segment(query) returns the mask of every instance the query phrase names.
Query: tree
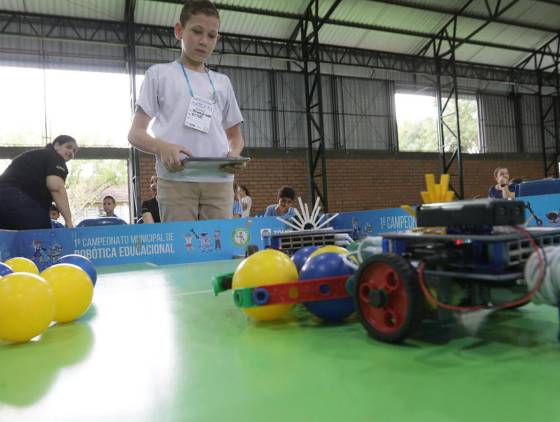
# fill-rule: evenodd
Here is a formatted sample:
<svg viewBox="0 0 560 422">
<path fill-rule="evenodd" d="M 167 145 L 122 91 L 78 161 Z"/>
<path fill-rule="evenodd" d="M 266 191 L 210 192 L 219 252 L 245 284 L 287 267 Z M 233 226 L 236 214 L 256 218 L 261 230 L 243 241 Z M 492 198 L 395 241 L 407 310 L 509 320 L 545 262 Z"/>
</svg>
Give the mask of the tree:
<svg viewBox="0 0 560 422">
<path fill-rule="evenodd" d="M 412 121 L 398 122 L 399 151 L 439 152 L 438 139 L 437 119 L 435 115 L 419 121 Z M 461 135 L 461 141 L 462 151 L 466 153 L 479 153 L 480 149 L 478 127 L 478 113 L 476 101 L 464 99 L 459 99 L 459 115 Z M 444 125 L 444 134 L 447 146 L 451 151 L 455 149 L 455 137 L 449 129 L 456 133 L 455 113 L 454 103 L 450 102 L 447 106 L 444 121 L 449 128 Z"/>
<path fill-rule="evenodd" d="M 76 222 L 82 219 L 86 216 L 86 211 L 94 206 L 102 200 L 101 195 L 103 191 L 109 187 L 126 187 L 128 178 L 127 171 L 127 164 L 125 160 L 73 160 L 67 164 L 70 171 L 66 181 L 70 204 L 72 213 Z"/>
</svg>

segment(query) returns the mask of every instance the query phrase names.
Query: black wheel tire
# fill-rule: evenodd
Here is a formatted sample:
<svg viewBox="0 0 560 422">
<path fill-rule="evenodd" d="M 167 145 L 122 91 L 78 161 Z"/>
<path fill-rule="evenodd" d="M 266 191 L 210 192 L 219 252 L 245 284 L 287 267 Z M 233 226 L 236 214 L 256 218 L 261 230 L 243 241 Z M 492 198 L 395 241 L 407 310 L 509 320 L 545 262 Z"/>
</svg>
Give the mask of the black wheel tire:
<svg viewBox="0 0 560 422">
<path fill-rule="evenodd" d="M 422 319 L 425 301 L 419 286 L 417 272 L 405 258 L 394 254 L 380 254 L 372 256 L 362 264 L 357 273 L 354 289 L 354 299 L 357 315 L 361 323 L 371 337 L 384 342 L 393 343 L 401 342 L 416 331 Z M 371 302 L 372 295 L 382 296 L 381 302 L 374 306 Z"/>
</svg>

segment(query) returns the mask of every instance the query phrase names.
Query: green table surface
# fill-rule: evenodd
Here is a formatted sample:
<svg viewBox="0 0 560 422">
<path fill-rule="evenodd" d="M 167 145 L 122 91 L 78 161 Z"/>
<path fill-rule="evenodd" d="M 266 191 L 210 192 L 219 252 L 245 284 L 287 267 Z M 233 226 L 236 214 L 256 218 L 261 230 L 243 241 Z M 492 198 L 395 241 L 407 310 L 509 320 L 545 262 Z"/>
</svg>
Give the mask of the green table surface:
<svg viewBox="0 0 560 422">
<path fill-rule="evenodd" d="M 560 420 L 560 345 L 556 339 L 558 328 L 557 310 L 552 307 L 529 305 L 521 309 L 468 318 L 445 327 L 425 323 L 421 334 L 403 345 L 383 344 L 369 338 L 357 320 L 337 325 L 320 324 L 300 307 L 280 322 L 255 323 L 234 306 L 230 291 L 215 298 L 211 292 L 211 276 L 233 270 L 239 261 L 228 261 L 161 267 L 142 265 L 101 269 L 92 307 L 78 322 L 49 328 L 40 338 L 23 345 L 0 344 L 0 421 L 267 421 L 551 421 Z"/>
</svg>

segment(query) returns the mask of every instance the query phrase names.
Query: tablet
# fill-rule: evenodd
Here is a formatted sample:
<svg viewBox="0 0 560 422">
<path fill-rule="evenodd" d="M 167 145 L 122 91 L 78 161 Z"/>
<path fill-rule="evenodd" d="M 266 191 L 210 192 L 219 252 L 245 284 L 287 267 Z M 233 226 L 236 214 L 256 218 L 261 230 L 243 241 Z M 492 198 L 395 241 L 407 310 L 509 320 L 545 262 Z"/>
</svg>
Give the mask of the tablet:
<svg viewBox="0 0 560 422">
<path fill-rule="evenodd" d="M 187 157 L 182 160 L 182 164 L 186 167 L 195 167 L 199 168 L 203 167 L 207 168 L 210 167 L 214 167 L 219 168 L 225 166 L 241 166 L 250 161 L 250 157 L 218 157 L 220 158 L 212 157 Z"/>
</svg>

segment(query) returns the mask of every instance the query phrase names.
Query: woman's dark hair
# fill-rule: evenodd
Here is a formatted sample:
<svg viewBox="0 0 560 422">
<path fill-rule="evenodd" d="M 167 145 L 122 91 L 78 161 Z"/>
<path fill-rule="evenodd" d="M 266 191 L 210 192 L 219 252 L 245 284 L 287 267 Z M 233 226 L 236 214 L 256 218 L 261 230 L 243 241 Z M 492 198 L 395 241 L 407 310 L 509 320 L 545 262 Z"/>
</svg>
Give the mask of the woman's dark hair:
<svg viewBox="0 0 560 422">
<path fill-rule="evenodd" d="M 246 186 L 244 185 L 239 185 L 239 188 L 243 190 L 245 192 L 246 196 L 251 196 Z"/>
<path fill-rule="evenodd" d="M 215 17 L 219 20 L 220 19 L 218 10 L 211 1 L 207 0 L 187 0 L 184 5 L 181 12 L 180 17 L 180 22 L 183 28 L 184 28 L 187 22 L 193 15 L 202 14 Z"/>
<path fill-rule="evenodd" d="M 59 145 L 63 145 L 69 143 L 73 143 L 77 145 L 77 141 L 72 137 L 68 135 L 59 135 L 53 140 L 51 144 L 49 144 L 50 146 Z"/>
</svg>

